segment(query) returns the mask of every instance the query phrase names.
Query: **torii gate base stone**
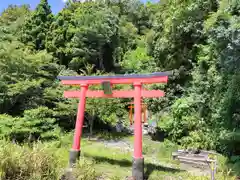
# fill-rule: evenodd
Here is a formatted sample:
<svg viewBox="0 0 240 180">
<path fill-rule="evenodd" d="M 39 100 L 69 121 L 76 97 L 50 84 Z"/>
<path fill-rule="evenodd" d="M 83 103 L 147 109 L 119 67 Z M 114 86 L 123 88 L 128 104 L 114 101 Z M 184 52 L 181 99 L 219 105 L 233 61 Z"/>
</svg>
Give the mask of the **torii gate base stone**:
<svg viewBox="0 0 240 180">
<path fill-rule="evenodd" d="M 132 166 L 132 175 L 133 179 L 138 180 L 144 180 L 144 159 L 142 155 L 142 125 L 141 114 L 142 106 L 141 108 L 142 98 L 153 98 L 160 97 L 164 96 L 164 92 L 160 90 L 144 90 L 142 87 L 143 84 L 161 83 L 167 83 L 169 73 L 165 72 L 156 72 L 156 73 L 141 75 L 127 75 L 105 76 L 59 76 L 58 79 L 60 79 L 62 84 L 67 85 L 78 85 L 82 89 L 79 91 L 65 91 L 63 95 L 67 98 L 79 98 L 79 102 L 78 106 L 77 117 L 73 142 L 72 149 L 70 150 L 69 163 L 69 167 L 72 168 L 80 156 L 81 148 L 81 138 L 84 118 L 84 114 L 86 101 L 86 97 L 95 98 L 134 98 L 134 150 Z M 134 90 L 112 90 L 112 84 L 131 84 L 134 86 Z M 95 91 L 88 90 L 89 85 L 103 85 L 103 90 Z"/>
</svg>

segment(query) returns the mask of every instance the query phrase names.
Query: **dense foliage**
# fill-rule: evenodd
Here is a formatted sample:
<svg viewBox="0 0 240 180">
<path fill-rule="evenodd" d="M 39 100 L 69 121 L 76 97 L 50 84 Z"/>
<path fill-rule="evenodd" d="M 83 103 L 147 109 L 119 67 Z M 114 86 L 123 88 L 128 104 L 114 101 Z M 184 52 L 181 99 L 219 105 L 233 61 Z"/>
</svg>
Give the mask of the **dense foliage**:
<svg viewBox="0 0 240 180">
<path fill-rule="evenodd" d="M 41 0 L 36 9 L 31 12 L 27 5 L 19 6 L 12 5 L 3 11 L 0 18 L 0 136 L 22 141 L 28 139 L 32 140 L 38 138 L 59 138 L 60 132 L 73 129 L 77 105 L 77 101 L 63 98 L 62 93 L 66 87 L 62 87 L 56 78 L 59 75 L 92 75 L 122 73 L 148 73 L 156 71 L 172 71 L 173 73 L 166 86 L 152 86 L 148 88 L 164 89 L 168 95 L 161 99 L 147 100 L 154 117 L 158 122 L 159 129 L 165 132 L 166 137 L 186 147 L 191 147 L 216 150 L 229 155 L 239 155 L 240 131 L 240 76 L 239 72 L 240 64 L 239 57 L 240 39 L 240 1 L 216 0 L 207 0 L 187 1 L 175 0 L 171 1 L 163 0 L 157 3 L 142 3 L 138 0 L 108 1 L 67 2 L 64 8 L 57 14 L 53 15 L 47 0 Z M 123 119 L 128 122 L 127 101 L 118 99 L 110 100 L 92 99 L 88 101 L 86 117 L 92 116 L 99 122 L 95 127 L 105 123 L 113 125 L 119 119 Z"/>
</svg>

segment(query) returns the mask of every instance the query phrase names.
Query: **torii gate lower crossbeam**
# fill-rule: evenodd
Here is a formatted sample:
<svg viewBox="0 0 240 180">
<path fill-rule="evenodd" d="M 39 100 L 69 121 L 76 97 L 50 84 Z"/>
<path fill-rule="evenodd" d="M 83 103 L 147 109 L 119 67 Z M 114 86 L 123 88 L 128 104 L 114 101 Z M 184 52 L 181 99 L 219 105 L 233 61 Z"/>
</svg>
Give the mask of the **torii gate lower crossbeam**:
<svg viewBox="0 0 240 180">
<path fill-rule="evenodd" d="M 77 117 L 73 142 L 72 148 L 70 152 L 69 163 L 71 168 L 76 162 L 80 155 L 81 147 L 81 138 L 84 118 L 84 114 L 86 101 L 86 97 L 95 98 L 134 98 L 134 148 L 133 160 L 132 175 L 134 179 L 139 180 L 144 180 L 144 159 L 142 155 L 142 125 L 141 114 L 142 106 L 141 108 L 142 98 L 149 98 L 160 97 L 164 96 L 164 92 L 159 90 L 143 90 L 142 85 L 146 83 L 146 84 L 159 83 L 167 83 L 169 73 L 163 72 L 158 73 L 154 73 L 145 75 L 134 75 L 102 76 L 60 76 L 58 77 L 64 85 L 79 85 L 82 89 L 79 91 L 65 91 L 64 96 L 68 98 L 79 98 L 79 102 L 78 106 Z M 117 91 L 117 90 L 106 93 L 106 90 L 92 91 L 88 90 L 89 85 L 102 84 L 106 82 L 111 85 L 116 84 L 131 84 L 134 86 L 134 90 L 122 91 Z"/>
</svg>

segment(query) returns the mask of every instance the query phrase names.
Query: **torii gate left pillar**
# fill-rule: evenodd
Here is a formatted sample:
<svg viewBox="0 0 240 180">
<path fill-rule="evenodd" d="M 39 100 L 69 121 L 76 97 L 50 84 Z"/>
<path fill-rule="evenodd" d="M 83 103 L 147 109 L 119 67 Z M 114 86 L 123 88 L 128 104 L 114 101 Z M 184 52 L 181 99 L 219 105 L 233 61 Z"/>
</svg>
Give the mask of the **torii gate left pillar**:
<svg viewBox="0 0 240 180">
<path fill-rule="evenodd" d="M 86 97 L 97 98 L 134 98 L 134 136 L 134 151 L 133 158 L 132 175 L 134 179 L 139 180 L 144 180 L 144 159 L 142 155 L 142 125 L 141 114 L 142 106 L 141 108 L 142 98 L 149 98 L 160 97 L 164 96 L 164 92 L 159 90 L 144 90 L 141 86 L 145 83 L 149 84 L 154 83 L 166 83 L 168 79 L 168 73 L 161 73 L 154 73 L 146 75 L 139 75 L 117 76 L 76 76 L 58 77 L 62 82 L 62 84 L 69 85 L 79 85 L 82 89 L 79 91 L 65 91 L 64 93 L 65 97 L 70 98 L 79 98 L 77 117 L 73 142 L 72 148 L 70 151 L 69 163 L 70 167 L 73 167 L 80 155 L 81 147 L 81 140 L 82 130 L 84 118 L 84 114 L 86 101 Z M 111 84 L 133 84 L 135 90 L 115 91 L 111 91 Z M 101 90 L 99 91 L 92 91 L 88 90 L 89 85 L 99 84 L 103 84 L 107 82 L 110 88 L 110 91 Z"/>
</svg>

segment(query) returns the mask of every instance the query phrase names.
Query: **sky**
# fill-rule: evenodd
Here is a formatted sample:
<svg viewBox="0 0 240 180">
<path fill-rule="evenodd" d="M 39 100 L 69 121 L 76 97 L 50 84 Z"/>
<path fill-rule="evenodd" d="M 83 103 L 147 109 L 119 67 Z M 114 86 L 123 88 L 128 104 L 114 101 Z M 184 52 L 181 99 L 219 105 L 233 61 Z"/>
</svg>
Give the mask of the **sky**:
<svg viewBox="0 0 240 180">
<path fill-rule="evenodd" d="M 24 4 L 29 4 L 31 7 L 31 9 L 34 9 L 36 6 L 40 1 L 41 0 L 0 0 L 1 1 L 0 4 L 0 12 L 1 12 L 11 4 L 19 5 Z M 67 0 L 48 0 L 49 4 L 51 5 L 52 11 L 54 14 L 61 10 L 64 6 L 64 5 Z M 147 0 L 143 0 L 141 1 L 145 1 Z"/>
<path fill-rule="evenodd" d="M 40 0 L 0 0 L 1 1 L 0 4 L 0 12 L 2 12 L 6 7 L 7 9 L 8 5 L 13 4 L 17 5 L 28 4 L 32 7 L 30 8 L 33 9 L 35 8 L 38 3 L 39 5 Z M 51 6 L 53 13 L 57 13 L 59 11 L 63 8 L 66 0 L 48 0 L 48 1 Z"/>
</svg>

